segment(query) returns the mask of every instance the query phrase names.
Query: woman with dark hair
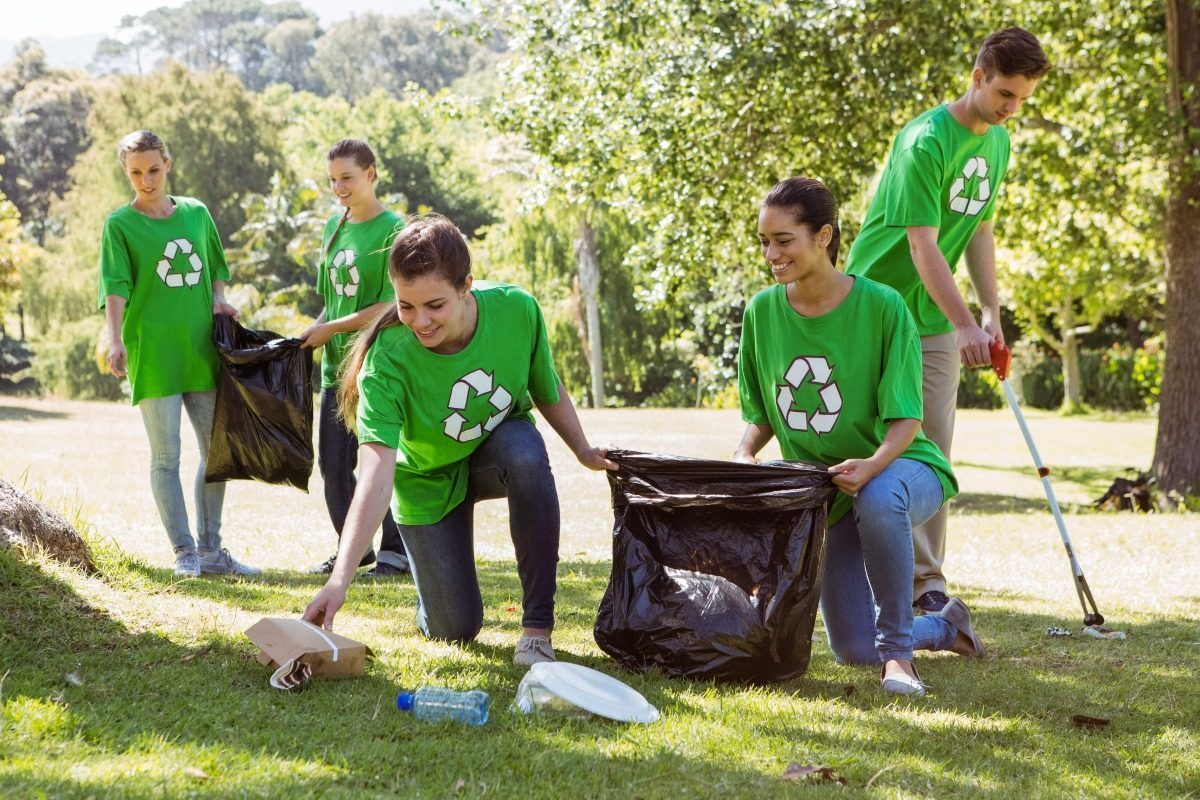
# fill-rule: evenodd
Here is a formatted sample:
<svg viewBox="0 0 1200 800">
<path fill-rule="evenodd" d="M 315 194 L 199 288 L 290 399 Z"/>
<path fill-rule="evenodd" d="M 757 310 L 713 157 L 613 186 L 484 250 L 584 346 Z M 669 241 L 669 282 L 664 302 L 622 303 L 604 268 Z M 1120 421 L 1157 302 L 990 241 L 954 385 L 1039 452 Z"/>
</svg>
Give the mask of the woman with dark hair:
<svg viewBox="0 0 1200 800">
<path fill-rule="evenodd" d="M 946 457 L 920 430 L 922 413 L 920 352 L 914 324 L 899 294 L 863 277 L 849 277 L 834 268 L 840 242 L 836 200 L 817 179 L 797 177 L 776 184 L 762 203 L 758 225 L 762 252 L 778 285 L 756 294 L 745 311 L 739 359 L 739 386 L 743 417 L 747 426 L 734 458 L 749 463 L 774 435 L 786 459 L 826 464 L 839 491 L 829 510 L 827 552 L 820 604 L 831 648 L 840 663 L 881 665 L 881 685 L 890 694 L 922 695 L 926 689 L 912 663 L 914 649 L 949 650 L 965 655 L 983 655 L 983 646 L 972 630 L 969 609 L 956 597 L 939 613 L 914 619 L 911 594 L 913 566 L 912 527 L 932 515 L 958 488 Z"/>
<path fill-rule="evenodd" d="M 572 404 L 555 371 L 541 311 L 533 297 L 516 286 L 472 280 L 470 252 L 459 229 L 442 216 L 418 216 L 395 239 L 388 260 L 397 302 L 360 334 L 351 354 L 341 386 L 340 403 L 344 416 L 356 425 L 361 473 L 331 577 L 303 613 L 306 620 L 329 628 L 344 599 L 358 560 L 391 501 L 409 557 L 418 596 L 417 625 L 427 637 L 459 641 L 473 640 L 482 626 L 483 608 L 473 557 L 473 507 L 476 500 L 508 497 L 510 527 L 523 594 L 523 630 L 512 660 L 522 666 L 555 659 L 551 645 L 559 535 L 559 504 L 545 446 L 529 412 L 535 407 L 584 466 L 597 470 L 616 468 L 604 448 L 590 446 Z"/>
<path fill-rule="evenodd" d="M 213 314 L 238 315 L 223 295 L 229 272 L 218 233 L 206 206 L 196 199 L 166 194 L 166 183 L 173 163 L 164 140 L 149 130 L 138 130 L 123 137 L 117 147 L 118 161 L 135 195 L 130 202 L 110 214 L 103 225 L 98 304 L 105 311 L 109 344 L 106 362 L 113 375 L 128 376 L 133 404 L 139 408 L 151 447 L 151 491 L 174 552 L 176 577 L 194 577 L 205 574 L 257 575 L 262 570 L 237 562 L 222 545 L 220 532 L 225 483 L 205 483 L 204 476 L 213 423 L 219 362 L 212 340 Z M 191 532 L 179 472 L 181 415 L 185 409 L 196 436 L 201 456 L 194 484 L 196 535 Z"/>
<path fill-rule="evenodd" d="M 326 222 L 316 284 L 326 304 L 317 321 L 300 335 L 304 347 L 324 347 L 322 362 L 322 389 L 318 428 L 318 465 L 323 479 L 325 499 L 331 522 L 340 540 L 356 484 L 358 442 L 340 417 L 337 388 L 350 337 L 393 304 L 395 295 L 387 275 L 387 253 L 397 232 L 405 225 L 402 219 L 388 209 L 376 198 L 377 168 L 375 154 L 364 140 L 344 139 L 331 146 L 327 158 L 330 187 L 345 210 Z M 369 546 L 357 566 L 378 562 L 365 576 L 372 578 L 393 578 L 409 570 L 408 560 L 393 516 L 388 511 L 382 522 L 381 544 L 378 557 Z M 320 574 L 330 574 L 337 559 L 335 554 L 309 571 Z"/>
</svg>

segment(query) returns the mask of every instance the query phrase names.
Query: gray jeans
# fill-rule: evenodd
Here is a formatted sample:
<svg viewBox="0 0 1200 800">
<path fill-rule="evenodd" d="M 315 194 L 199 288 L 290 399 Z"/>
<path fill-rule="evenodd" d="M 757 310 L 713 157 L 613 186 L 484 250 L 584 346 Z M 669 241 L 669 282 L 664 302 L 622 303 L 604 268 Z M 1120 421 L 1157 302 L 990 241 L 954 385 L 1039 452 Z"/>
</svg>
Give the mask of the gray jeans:
<svg viewBox="0 0 1200 800">
<path fill-rule="evenodd" d="M 162 522 L 177 556 L 187 552 L 209 552 L 221 549 L 220 527 L 225 488 L 225 482 L 205 483 L 204 476 L 213 423 L 216 395 L 215 391 L 195 392 L 156 398 L 143 398 L 138 405 L 150 443 L 151 455 L 150 477 L 152 491 Z M 185 407 L 198 442 L 200 458 L 194 485 L 196 524 L 196 540 L 192 537 L 179 473 L 181 442 L 180 435 L 181 415 Z"/>
</svg>

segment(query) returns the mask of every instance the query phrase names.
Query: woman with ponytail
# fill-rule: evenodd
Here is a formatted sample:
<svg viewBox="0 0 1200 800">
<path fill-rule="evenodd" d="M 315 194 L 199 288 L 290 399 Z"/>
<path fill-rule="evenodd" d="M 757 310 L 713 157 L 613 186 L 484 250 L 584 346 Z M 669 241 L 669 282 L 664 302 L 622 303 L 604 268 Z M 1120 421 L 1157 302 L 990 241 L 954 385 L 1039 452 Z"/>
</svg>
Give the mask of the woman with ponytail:
<svg viewBox="0 0 1200 800">
<path fill-rule="evenodd" d="M 326 304 L 317 321 L 300 335 L 304 347 L 324 347 L 322 362 L 322 390 L 318 427 L 318 465 L 323 479 L 325 500 L 334 531 L 341 537 L 356 484 L 358 442 L 340 417 L 337 388 L 350 337 L 393 304 L 395 295 L 387 275 L 387 253 L 397 232 L 403 227 L 403 220 L 381 204 L 375 193 L 377 174 L 375 154 L 364 140 L 344 139 L 331 146 L 327 158 L 330 186 L 345 211 L 326 222 L 316 284 Z M 408 571 L 408 560 L 396 525 L 390 512 L 384 516 L 378 557 L 370 547 L 356 564 L 363 566 L 378 562 L 365 576 L 372 578 L 391 578 Z M 309 571 L 326 575 L 334 569 L 336 554 Z"/>
<path fill-rule="evenodd" d="M 734 457 L 749 464 L 774 435 L 786 459 L 826 464 L 839 491 L 829 510 L 826 558 L 820 604 L 831 649 L 841 663 L 880 665 L 882 690 L 891 694 L 922 695 L 926 689 L 911 661 L 915 649 L 948 650 L 964 655 L 983 655 L 983 646 L 972 630 L 969 609 L 956 597 L 938 614 L 914 618 L 912 604 L 913 549 L 911 528 L 933 515 L 958 489 L 946 456 L 921 432 L 922 402 L 920 349 L 914 322 L 898 292 L 862 277 L 850 277 L 835 269 L 840 237 L 835 199 L 819 180 L 796 177 L 777 184 L 763 201 L 758 222 L 760 246 L 777 285 L 758 293 L 746 307 L 739 356 L 739 387 L 745 430 Z"/>
<path fill-rule="evenodd" d="M 396 236 L 389 255 L 389 272 L 397 301 L 356 340 L 341 386 L 340 406 L 346 419 L 357 427 L 361 473 L 332 575 L 304 612 L 304 619 L 329 629 L 344 600 L 358 560 L 391 502 L 407 550 L 418 594 L 417 625 L 427 637 L 457 641 L 471 641 L 482 627 L 483 607 L 473 556 L 473 506 L 477 500 L 508 497 L 510 530 L 523 592 L 523 630 L 512 660 L 522 666 L 555 659 L 551 645 L 559 536 L 559 504 L 544 442 L 532 419 L 534 406 L 583 465 L 596 470 L 616 468 L 604 448 L 590 446 L 554 367 L 541 310 L 532 296 L 516 286 L 472 280 L 470 251 L 459 229 L 439 214 L 416 218 Z"/>
</svg>

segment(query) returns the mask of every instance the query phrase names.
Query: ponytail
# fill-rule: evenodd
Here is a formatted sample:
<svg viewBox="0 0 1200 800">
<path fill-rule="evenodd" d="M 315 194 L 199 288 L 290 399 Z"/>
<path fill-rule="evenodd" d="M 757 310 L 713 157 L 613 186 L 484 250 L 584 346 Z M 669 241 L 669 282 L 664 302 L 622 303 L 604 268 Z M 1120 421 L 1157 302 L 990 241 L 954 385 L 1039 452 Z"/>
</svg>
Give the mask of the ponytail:
<svg viewBox="0 0 1200 800">
<path fill-rule="evenodd" d="M 366 359 L 368 352 L 382 330 L 400 325 L 399 312 L 395 303 L 390 303 L 388 308 L 380 313 L 353 338 L 350 352 L 339 370 L 338 403 L 340 417 L 351 432 L 357 432 L 357 408 L 359 400 L 358 378 Z"/>
</svg>

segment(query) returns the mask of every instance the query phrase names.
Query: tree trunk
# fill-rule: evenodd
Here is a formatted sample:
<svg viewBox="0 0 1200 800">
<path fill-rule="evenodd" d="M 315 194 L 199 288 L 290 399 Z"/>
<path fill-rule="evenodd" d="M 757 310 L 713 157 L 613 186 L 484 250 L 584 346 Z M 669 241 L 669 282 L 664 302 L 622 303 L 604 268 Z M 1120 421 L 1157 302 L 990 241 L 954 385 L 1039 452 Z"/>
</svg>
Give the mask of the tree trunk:
<svg viewBox="0 0 1200 800">
<path fill-rule="evenodd" d="M 1082 385 L 1079 361 L 1079 349 L 1078 332 L 1075 325 L 1073 302 L 1073 298 L 1069 296 L 1064 299 L 1060 312 L 1060 323 L 1062 331 L 1062 362 L 1064 389 L 1064 396 L 1061 410 L 1065 413 L 1073 413 L 1078 411 L 1082 404 Z"/>
<path fill-rule="evenodd" d="M 1165 230 L 1166 252 L 1166 352 L 1153 471 L 1162 489 L 1187 494 L 1200 493 L 1200 318 L 1194 307 L 1200 299 L 1200 171 L 1197 167 L 1200 162 L 1200 4 L 1194 0 L 1166 0 L 1169 71 L 1168 104 L 1175 124 L 1171 144 Z"/>
<path fill-rule="evenodd" d="M 66 563 L 90 574 L 96 571 L 90 552 L 86 543 L 64 518 L 29 497 L 0 477 L 0 547 L 15 547 L 21 549 L 41 549 L 55 559 Z"/>
<path fill-rule="evenodd" d="M 585 305 L 588 340 L 589 363 L 591 374 L 591 395 L 593 408 L 602 408 L 605 403 L 605 394 L 603 370 L 601 326 L 599 303 L 599 265 L 595 241 L 595 232 L 585 215 L 580 220 L 577 254 L 579 282 Z"/>
</svg>

